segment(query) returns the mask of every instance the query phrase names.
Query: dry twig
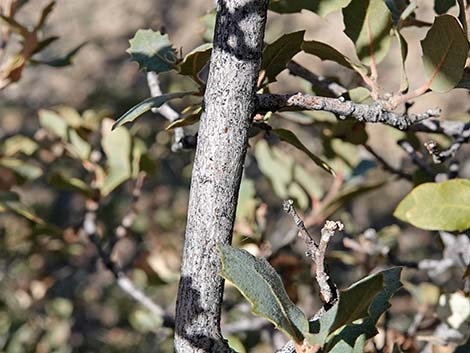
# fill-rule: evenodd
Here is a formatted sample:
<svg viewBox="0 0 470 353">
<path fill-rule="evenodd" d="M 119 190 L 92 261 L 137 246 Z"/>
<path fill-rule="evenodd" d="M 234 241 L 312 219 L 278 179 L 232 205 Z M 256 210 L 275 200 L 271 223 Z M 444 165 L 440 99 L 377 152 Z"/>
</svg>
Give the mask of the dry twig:
<svg viewBox="0 0 470 353">
<path fill-rule="evenodd" d="M 115 242 L 111 242 L 110 246 L 106 248 L 102 243 L 98 235 L 96 222 L 99 205 L 97 201 L 89 199 L 86 203 L 86 211 L 83 223 L 82 230 L 85 236 L 95 247 L 99 257 L 105 266 L 114 276 L 118 285 L 124 292 L 151 312 L 155 316 L 163 319 L 163 326 L 168 327 L 174 327 L 174 319 L 144 293 L 136 287 L 120 266 L 112 260 L 111 256 Z M 125 219 L 127 223 L 132 217 L 132 211 L 128 214 L 128 218 L 124 217 L 123 222 L 117 229 L 123 229 L 125 233 L 132 223 L 123 225 Z M 140 189 L 135 193 L 140 194 Z M 118 238 L 117 233 L 114 238 Z"/>
<path fill-rule="evenodd" d="M 315 278 L 320 288 L 320 296 L 324 304 L 320 310 L 316 313 L 310 321 L 315 321 L 324 315 L 327 310 L 336 303 L 339 297 L 338 289 L 328 274 L 327 268 L 325 264 L 325 256 L 328 243 L 335 232 L 343 230 L 344 226 L 341 222 L 327 220 L 321 231 L 321 238 L 318 245 L 305 227 L 304 223 L 295 210 L 292 200 L 283 201 L 283 207 L 284 211 L 293 217 L 299 232 L 298 235 L 305 241 L 307 248 L 306 256 L 310 256 L 315 264 Z M 275 353 L 293 353 L 296 349 L 293 341 L 289 341 L 280 349 Z"/>
<path fill-rule="evenodd" d="M 378 154 L 376 152 L 370 145 L 366 144 L 363 144 L 364 148 L 379 162 L 383 169 L 391 173 L 396 175 L 401 178 L 405 179 L 409 181 L 412 181 L 412 175 L 409 174 L 399 169 L 394 167 L 388 163 L 385 159 Z"/>
</svg>

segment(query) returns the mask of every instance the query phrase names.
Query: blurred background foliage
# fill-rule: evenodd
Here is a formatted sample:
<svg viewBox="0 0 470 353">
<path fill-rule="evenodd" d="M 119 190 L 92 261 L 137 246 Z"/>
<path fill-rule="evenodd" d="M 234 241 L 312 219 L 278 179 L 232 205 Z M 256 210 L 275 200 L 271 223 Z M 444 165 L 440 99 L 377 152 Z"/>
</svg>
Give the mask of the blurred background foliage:
<svg viewBox="0 0 470 353">
<path fill-rule="evenodd" d="M 7 46 L 2 46 L 2 78 L 12 81 L 0 94 L 0 352 L 172 352 L 172 331 L 164 322 L 127 296 L 97 250 L 103 249 L 140 290 L 171 314 L 174 309 L 187 206 L 193 151 L 171 152 L 173 130 L 165 130 L 169 123 L 158 114 L 148 113 L 131 126 L 110 131 L 114 120 L 135 104 L 150 96 L 145 76 L 125 51 L 138 28 L 150 28 L 168 33 L 178 55 L 210 41 L 213 25 L 212 1 L 82 0 L 61 0 L 49 8 L 50 1 L 32 0 L 16 2 L 22 5 L 13 16 L 27 31 L 12 32 Z M 469 274 L 463 279 L 470 252 L 468 236 L 425 231 L 398 221 L 391 215 L 399 202 L 415 185 L 428 180 L 443 167 L 432 165 L 432 173 L 413 163 L 396 142 L 404 137 L 414 143 L 422 160 L 431 160 L 421 146 L 429 136 L 400 132 L 390 127 L 338 121 L 332 114 L 313 112 L 284 112 L 265 117 L 273 127 L 292 130 L 307 148 L 326 161 L 337 173 L 336 179 L 318 167 L 306 154 L 262 129 L 251 138 L 235 225 L 234 244 L 268 259 L 281 275 L 290 297 L 310 316 L 319 308 L 318 289 L 313 286 L 303 244 L 296 241 L 296 228 L 281 206 L 283 199 L 292 198 L 309 228 L 317 235 L 326 218 L 341 219 L 347 230 L 331 242 L 329 256 L 330 271 L 341 289 L 375 270 L 392 265 L 404 265 L 404 288 L 396 295 L 374 344 L 367 348 L 373 353 L 386 342 L 397 342 L 403 352 L 420 352 L 426 345 L 436 353 L 451 352 L 470 337 Z M 254 319 L 246 302 L 231 285 L 227 285 L 223 322 L 224 332 L 238 352 L 270 352 L 284 340 L 266 321 Z M 305 10 L 288 16 L 270 12 L 265 41 L 269 44 L 285 33 L 306 28 L 305 38 L 325 41 L 353 58 L 354 48 L 341 30 L 341 13 L 330 13 L 325 19 Z M 443 109 L 443 118 L 469 121 L 468 90 L 453 90 L 445 94 L 429 93 L 415 102 L 409 112 L 421 112 L 437 105 Z M 349 90 L 350 96 L 365 101 L 358 76 L 334 63 L 301 53 L 294 59 L 316 73 L 337 81 Z M 402 31 L 409 44 L 408 74 L 410 83 L 421 82 L 423 75 L 418 44 L 428 28 L 414 27 Z M 381 64 L 379 82 L 386 92 L 400 86 L 399 46 L 393 41 L 390 53 Z M 308 82 L 291 76 L 284 70 L 270 86 L 270 92 L 314 92 Z M 164 92 L 195 90 L 198 86 L 188 77 L 178 78 L 174 71 L 158 75 Z M 436 11 L 457 14 L 455 3 L 434 9 L 432 1 L 418 1 L 417 17 L 432 24 Z M 412 175 L 412 182 L 387 172 L 370 150 L 383 157 L 387 163 Z M 90 241 L 83 223 L 90 212 L 95 211 L 98 243 Z M 469 149 L 465 146 L 459 151 L 460 177 L 470 178 Z M 170 103 L 178 111 L 201 99 L 185 97 Z M 30 51 L 24 62 L 8 60 L 24 53 Z M 441 136 L 431 136 L 445 147 L 450 142 Z M 6 28 L 12 26 L 1 22 L 4 41 Z M 186 130 L 194 134 L 198 125 L 192 125 Z"/>
</svg>

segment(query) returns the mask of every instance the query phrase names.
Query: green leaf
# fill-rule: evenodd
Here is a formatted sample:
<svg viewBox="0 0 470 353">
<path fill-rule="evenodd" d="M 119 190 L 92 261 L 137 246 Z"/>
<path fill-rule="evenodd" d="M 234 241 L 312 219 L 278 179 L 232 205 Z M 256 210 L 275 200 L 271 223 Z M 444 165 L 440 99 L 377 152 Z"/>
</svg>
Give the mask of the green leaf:
<svg viewBox="0 0 470 353">
<path fill-rule="evenodd" d="M 304 337 L 302 333 L 308 331 L 308 321 L 302 311 L 290 300 L 284 287 L 281 279 L 272 266 L 264 258 L 258 259 L 253 256 L 243 249 L 234 248 L 228 245 L 224 245 L 218 244 L 217 247 L 221 255 L 222 267 L 221 276 L 233 283 L 251 304 L 253 312 L 271 321 L 277 328 L 281 330 L 297 342 L 302 342 Z"/>
<path fill-rule="evenodd" d="M 38 112 L 39 118 L 39 122 L 42 127 L 52 133 L 59 137 L 66 142 L 67 136 L 68 124 L 66 120 L 55 112 L 50 110 L 41 110 Z"/>
<path fill-rule="evenodd" d="M 285 34 L 272 43 L 267 45 L 263 51 L 263 56 L 261 65 L 261 69 L 265 71 L 269 82 L 274 82 L 277 75 L 285 69 L 287 64 L 297 53 L 301 51 L 301 47 L 305 30 L 301 31 Z"/>
<path fill-rule="evenodd" d="M 434 3 L 434 10 L 436 13 L 440 15 L 446 13 L 451 7 L 455 6 L 456 2 L 455 0 L 435 0 Z"/>
<path fill-rule="evenodd" d="M 166 130 L 171 130 L 178 127 L 190 126 L 200 121 L 200 119 L 202 112 L 202 108 L 199 106 L 198 108 L 189 110 L 187 113 L 183 113 L 181 118 L 169 124 L 165 129 Z"/>
<path fill-rule="evenodd" d="M 213 9 L 205 15 L 200 17 L 199 19 L 204 29 L 203 33 L 201 35 L 205 42 L 213 42 L 213 37 L 215 25 L 216 15 L 216 11 L 217 10 Z"/>
<path fill-rule="evenodd" d="M 417 227 L 428 230 L 462 231 L 470 228 L 470 180 L 462 179 L 454 179 L 440 183 L 425 183 L 418 186 L 411 191 L 400 203 L 394 212 L 394 216 Z"/>
<path fill-rule="evenodd" d="M 170 71 L 175 68 L 177 61 L 176 52 L 169 40 L 168 35 L 155 32 L 150 29 L 144 30 L 140 28 L 129 42 L 130 46 L 127 52 L 131 55 L 132 59 L 138 63 L 141 69 L 158 73 Z"/>
<path fill-rule="evenodd" d="M 443 15 L 435 18 L 434 23 L 421 43 L 423 54 L 423 60 L 426 79 L 432 90 L 438 92 L 446 92 L 457 86 L 463 75 L 464 68 L 467 57 L 469 46 L 467 39 L 457 19 L 450 15 Z"/>
<path fill-rule="evenodd" d="M 70 144 L 74 151 L 81 160 L 86 160 L 88 159 L 91 152 L 91 147 L 88 142 L 81 137 L 76 130 L 72 129 L 69 129 L 68 134 L 68 138 L 70 142 Z"/>
<path fill-rule="evenodd" d="M 281 140 L 286 142 L 292 145 L 307 154 L 313 162 L 319 166 L 326 171 L 335 176 L 334 170 L 325 162 L 321 159 L 315 155 L 306 147 L 302 143 L 293 132 L 285 129 L 273 129 L 272 132 L 276 134 Z"/>
<path fill-rule="evenodd" d="M 34 49 L 31 55 L 34 55 L 40 52 L 46 48 L 51 44 L 60 38 L 56 36 L 51 36 L 39 42 L 35 48 Z"/>
<path fill-rule="evenodd" d="M 355 283 L 347 289 L 340 292 L 339 301 L 331 308 L 318 320 L 311 323 L 313 325 L 310 330 L 311 335 L 307 338 L 310 344 L 314 345 L 318 344 L 323 345 L 329 334 L 346 325 L 350 324 L 359 319 L 369 316 L 369 308 L 376 295 L 384 288 L 384 278 L 381 272 L 366 277 Z"/>
<path fill-rule="evenodd" d="M 392 22 L 391 14 L 387 6 L 383 0 L 353 0 L 347 7 L 343 9 L 343 15 L 345 27 L 344 33 L 354 42 L 357 54 L 360 60 L 364 63 L 369 65 L 372 61 L 376 64 L 380 63 L 384 58 L 388 52 L 391 38 L 390 33 Z"/>
<path fill-rule="evenodd" d="M 4 140 L 2 148 L 2 154 L 7 157 L 10 157 L 18 153 L 22 153 L 29 156 L 33 154 L 39 147 L 37 143 L 31 139 L 25 136 L 21 135 L 15 135 Z"/>
<path fill-rule="evenodd" d="M 366 335 L 364 334 L 358 337 L 355 341 L 353 347 L 351 347 L 348 343 L 344 341 L 340 341 L 336 344 L 333 347 L 328 353 L 363 353 L 366 342 Z"/>
<path fill-rule="evenodd" d="M 18 194 L 11 192 L 0 192 L 0 213 L 9 211 L 17 214 L 37 224 L 44 225 L 45 223 L 41 218 L 37 216 L 31 208 L 21 202 Z"/>
<path fill-rule="evenodd" d="M 310 195 L 314 195 L 319 198 L 323 196 L 323 192 L 316 178 L 310 173 L 305 170 L 300 164 L 296 162 L 292 155 L 285 152 L 275 146 L 271 146 L 264 140 L 259 140 L 255 146 L 255 155 L 258 167 L 264 176 L 270 181 L 273 191 L 281 200 L 288 199 L 293 199 L 301 209 L 305 209 L 309 206 L 311 199 Z M 308 189 L 308 195 L 306 192 Z"/>
<path fill-rule="evenodd" d="M 18 159 L 14 158 L 0 158 L 0 165 L 14 172 L 16 176 L 20 178 L 24 181 L 25 180 L 33 180 L 39 178 L 43 174 L 42 169 L 38 166 L 34 164 Z"/>
<path fill-rule="evenodd" d="M 130 109 L 125 113 L 116 121 L 112 127 L 112 131 L 113 130 L 122 125 L 129 122 L 133 121 L 141 115 L 153 108 L 157 108 L 161 106 L 165 103 L 173 99 L 179 98 L 196 93 L 194 92 L 178 92 L 176 93 L 171 93 L 149 98 L 141 102 Z"/>
<path fill-rule="evenodd" d="M 134 180 L 138 177 L 139 173 L 141 170 L 141 162 L 145 155 L 147 151 L 147 148 L 144 141 L 138 138 L 134 137 L 133 141 L 132 150 L 132 160 L 131 167 L 132 171 L 131 176 Z"/>
<path fill-rule="evenodd" d="M 48 177 L 48 183 L 60 189 L 64 189 L 73 191 L 78 192 L 86 197 L 90 197 L 92 194 L 92 190 L 90 186 L 86 183 L 78 178 L 67 176 L 62 172 L 58 171 L 51 173 Z"/>
<path fill-rule="evenodd" d="M 123 182 L 131 177 L 132 173 L 131 162 L 131 137 L 129 131 L 124 128 L 116 129 L 115 131 L 111 131 L 110 127 L 111 123 L 111 119 L 104 119 L 102 126 L 102 147 L 107 157 L 107 173 L 101 189 L 102 196 L 106 196 L 113 190 Z"/>
<path fill-rule="evenodd" d="M 178 66 L 180 74 L 192 76 L 196 76 L 209 61 L 212 51 L 213 43 L 206 43 L 196 48 L 186 55 L 182 62 Z"/>
<path fill-rule="evenodd" d="M 147 310 L 139 309 L 134 310 L 129 316 L 129 322 L 133 328 L 140 332 L 144 333 L 151 332 L 157 332 L 162 327 L 163 319 L 160 317 Z"/>
<path fill-rule="evenodd" d="M 343 206 L 351 201 L 355 199 L 359 196 L 371 191 L 373 191 L 385 185 L 387 182 L 385 179 L 384 181 L 372 182 L 365 183 L 348 187 L 341 191 L 331 200 L 325 205 L 322 214 L 325 217 L 327 217 L 334 213 Z"/>
<path fill-rule="evenodd" d="M 367 88 L 363 87 L 356 87 L 348 91 L 349 99 L 355 103 L 364 104 L 372 104 L 373 102 L 372 98 L 371 97 L 371 93 Z"/>
<path fill-rule="evenodd" d="M 327 347 L 326 351 L 331 352 L 352 353 L 363 352 L 366 340 L 375 336 L 378 332 L 376 328 L 376 324 L 383 313 L 391 306 L 389 302 L 394 293 L 403 285 L 400 281 L 401 268 L 397 267 L 380 272 L 383 277 L 383 282 L 384 288 L 377 293 L 369 307 L 368 315 L 362 322 L 349 324 L 330 335 L 327 340 Z M 344 350 L 332 350 L 338 345 L 342 346 Z"/>
<path fill-rule="evenodd" d="M 74 58 L 81 48 L 85 46 L 88 42 L 84 42 L 75 47 L 65 54 L 61 56 L 46 60 L 34 60 L 33 62 L 38 64 L 42 64 L 57 68 L 71 65 Z"/>
<path fill-rule="evenodd" d="M 271 0 L 269 6 L 269 10 L 279 13 L 294 13 L 299 12 L 304 9 L 314 12 L 323 17 L 327 16 L 330 12 L 338 11 L 347 6 L 352 0 L 314 0 L 316 1 L 308 0 L 298 0 L 294 1 L 286 0 Z"/>
<path fill-rule="evenodd" d="M 409 87 L 409 83 L 406 71 L 406 67 L 405 64 L 408 53 L 408 45 L 405 39 L 401 34 L 398 29 L 395 29 L 394 32 L 398 42 L 400 49 L 401 69 L 400 90 L 402 93 L 406 93 L 408 91 Z"/>
<path fill-rule="evenodd" d="M 360 73 L 367 74 L 367 68 L 360 63 L 356 63 L 351 59 L 341 53 L 331 46 L 325 43 L 317 41 L 304 41 L 302 44 L 302 50 L 307 53 L 314 55 L 318 57 L 322 60 L 328 60 L 333 61 L 347 68 L 352 69 Z"/>
</svg>

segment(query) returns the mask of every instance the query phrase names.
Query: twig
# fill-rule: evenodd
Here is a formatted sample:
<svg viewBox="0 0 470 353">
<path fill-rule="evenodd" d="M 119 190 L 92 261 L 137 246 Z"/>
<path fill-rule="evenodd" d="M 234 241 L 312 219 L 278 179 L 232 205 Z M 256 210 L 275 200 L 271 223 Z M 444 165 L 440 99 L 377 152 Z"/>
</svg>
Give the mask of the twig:
<svg viewBox="0 0 470 353">
<path fill-rule="evenodd" d="M 389 172 L 409 181 L 412 181 L 412 175 L 406 173 L 401 170 L 390 165 L 389 163 L 373 150 L 371 146 L 367 144 L 363 144 L 364 148 L 380 163 L 383 169 Z"/>
<path fill-rule="evenodd" d="M 163 319 L 163 326 L 168 327 L 174 327 L 174 319 L 164 311 L 161 307 L 154 303 L 151 299 L 135 286 L 131 280 L 126 275 L 119 265 L 112 261 L 111 256 L 112 249 L 105 250 L 97 234 L 96 216 L 99 205 L 95 200 L 87 200 L 86 205 L 86 211 L 82 228 L 85 235 L 95 247 L 99 257 L 105 266 L 114 276 L 119 287 L 129 296 L 149 310 L 155 316 Z"/>
<path fill-rule="evenodd" d="M 136 206 L 137 202 L 140 197 L 142 190 L 143 184 L 147 174 L 144 172 L 140 172 L 136 178 L 134 186 L 132 190 L 132 198 L 130 206 L 128 211 L 123 217 L 120 225 L 116 228 L 115 233 L 117 239 L 124 238 L 128 233 L 130 228 L 133 224 L 137 214 Z"/>
<path fill-rule="evenodd" d="M 295 224 L 298 229 L 298 235 L 305 243 L 307 248 L 306 255 L 312 257 L 312 261 L 316 261 L 315 257 L 317 253 L 318 247 L 316 243 L 314 238 L 310 235 L 306 228 L 302 219 L 298 215 L 293 205 L 293 200 L 287 200 L 283 202 L 283 210 L 288 214 L 293 217 Z"/>
<path fill-rule="evenodd" d="M 341 231 L 344 229 L 344 225 L 340 222 L 327 220 L 321 231 L 321 239 L 315 255 L 316 273 L 316 279 L 319 285 L 322 299 L 325 304 L 322 309 L 326 310 L 325 305 L 331 306 L 338 298 L 338 290 L 336 286 L 332 281 L 325 269 L 325 257 L 326 249 L 330 239 L 335 233 L 337 231 Z M 316 316 L 322 316 L 317 313 Z"/>
<path fill-rule="evenodd" d="M 351 101 L 346 101 L 341 98 L 336 98 L 313 96 L 300 93 L 288 94 L 283 95 L 277 94 L 258 94 L 258 111 L 277 111 L 284 108 L 293 107 L 305 110 L 314 110 L 331 112 L 339 116 L 340 120 L 350 116 L 360 122 L 379 123 L 383 123 L 392 126 L 401 130 L 406 130 L 414 124 L 423 120 L 439 116 L 441 110 L 437 109 L 431 109 L 421 114 L 401 114 L 392 112 L 387 110 L 379 103 L 375 103 L 371 105 L 355 103 Z"/>
<path fill-rule="evenodd" d="M 290 61 L 287 65 L 287 69 L 288 69 L 291 75 L 300 77 L 306 80 L 311 83 L 314 89 L 319 89 L 323 92 L 334 97 L 338 97 L 347 92 L 347 89 L 337 83 L 322 76 L 319 76 L 294 61 Z"/>
<path fill-rule="evenodd" d="M 336 303 L 339 297 L 339 291 L 329 275 L 325 263 L 325 256 L 328 243 L 335 232 L 343 230 L 344 226 L 341 222 L 331 221 L 327 220 L 321 231 L 321 236 L 320 243 L 317 245 L 314 240 L 305 227 L 304 223 L 298 215 L 293 205 L 293 200 L 288 200 L 283 202 L 283 207 L 284 211 L 293 217 L 299 232 L 298 235 L 305 241 L 307 248 L 306 254 L 311 257 L 316 266 L 315 271 L 315 278 L 320 288 L 320 297 L 324 304 L 322 307 L 309 321 L 313 321 L 317 320 L 325 314 L 327 310 Z M 291 353 L 295 352 L 296 348 L 293 341 L 288 341 L 283 347 L 276 351 L 276 353 Z"/>
<path fill-rule="evenodd" d="M 425 145 L 426 148 L 432 157 L 435 164 L 440 164 L 451 158 L 455 157 L 456 154 L 463 144 L 468 142 L 470 138 L 470 129 L 466 129 L 458 136 L 455 139 L 451 144 L 450 147 L 444 150 L 440 150 L 436 142 L 432 140 L 426 142 Z"/>
<path fill-rule="evenodd" d="M 435 119 L 427 119 L 429 120 L 424 120 L 410 127 L 410 131 L 421 132 L 434 133 L 438 133 L 446 135 L 450 137 L 458 138 L 458 137 L 468 133 L 465 131 L 470 131 L 470 123 L 466 123 L 461 121 L 441 120 Z"/>
<path fill-rule="evenodd" d="M 164 103 L 161 107 L 157 108 L 152 108 L 151 110 L 153 113 L 162 115 L 166 119 L 170 122 L 174 122 L 180 118 L 180 114 L 174 110 L 171 106 L 166 103 Z M 150 92 L 152 97 L 156 97 L 162 95 L 159 81 L 158 76 L 155 72 L 147 72 L 147 80 Z M 182 141 L 185 137 L 185 133 L 183 127 L 175 127 L 174 130 L 174 141 L 170 149 L 174 152 L 177 152 L 185 148 L 184 147 Z"/>
<path fill-rule="evenodd" d="M 439 120 L 431 117 L 416 123 L 409 127 L 409 130 L 417 132 L 438 133 L 446 135 L 455 139 L 456 142 L 461 144 L 470 142 L 470 123 L 459 121 Z M 338 97 L 344 94 L 347 90 L 346 88 L 335 82 L 324 78 L 315 74 L 294 61 L 287 63 L 287 67 L 292 75 L 300 77 L 312 83 L 313 86 L 322 89 L 328 95 Z M 448 151 L 447 154 L 451 154 L 460 147 L 454 146 L 451 151 Z M 438 110 L 432 110 L 436 112 Z"/>
<path fill-rule="evenodd" d="M 399 142 L 398 140 L 398 145 L 407 153 L 408 153 L 414 163 L 422 169 L 429 175 L 433 177 L 435 176 L 433 171 L 427 163 L 423 160 L 421 156 L 418 155 L 414 148 L 409 141 L 405 140 L 400 140 Z"/>
</svg>

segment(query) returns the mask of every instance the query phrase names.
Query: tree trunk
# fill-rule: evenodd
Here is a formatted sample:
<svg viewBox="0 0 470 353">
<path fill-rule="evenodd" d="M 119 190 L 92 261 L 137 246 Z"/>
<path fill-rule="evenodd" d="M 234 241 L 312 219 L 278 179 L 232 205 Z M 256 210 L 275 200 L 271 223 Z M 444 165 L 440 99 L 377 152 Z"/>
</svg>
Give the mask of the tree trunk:
<svg viewBox="0 0 470 353">
<path fill-rule="evenodd" d="M 210 68 L 198 137 L 196 155 L 193 170 L 185 241 L 176 311 L 175 351 L 179 353 L 225 352 L 230 351 L 221 334 L 220 327 L 220 316 L 223 291 L 223 279 L 219 276 L 220 260 L 216 247 L 218 243 L 229 244 L 231 240 L 239 189 L 247 146 L 248 132 L 254 112 L 256 87 L 260 65 L 268 0 L 218 0 L 213 50 L 210 63 Z"/>
</svg>

